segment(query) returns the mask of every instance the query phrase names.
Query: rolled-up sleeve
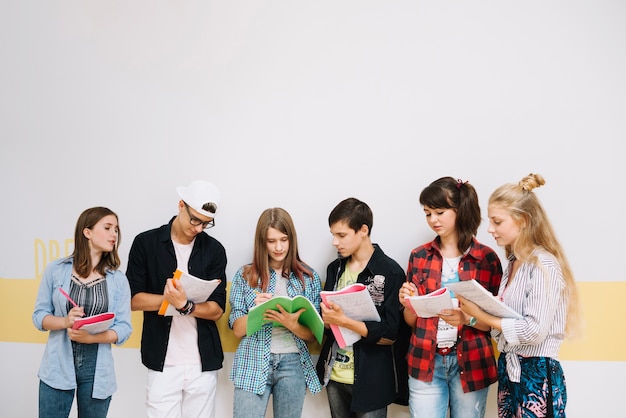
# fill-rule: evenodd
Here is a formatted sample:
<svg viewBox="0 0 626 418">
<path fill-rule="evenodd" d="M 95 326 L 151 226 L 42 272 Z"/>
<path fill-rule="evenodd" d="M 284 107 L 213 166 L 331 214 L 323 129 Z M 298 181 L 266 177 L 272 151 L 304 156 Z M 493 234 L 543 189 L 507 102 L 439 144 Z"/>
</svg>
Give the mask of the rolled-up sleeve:
<svg viewBox="0 0 626 418">
<path fill-rule="evenodd" d="M 131 313 L 130 304 L 130 286 L 125 274 L 120 271 L 114 271 L 112 278 L 112 284 L 115 291 L 114 302 L 115 300 L 115 305 L 112 309 L 116 316 L 111 329 L 116 332 L 118 339 L 115 345 L 122 345 L 129 338 L 132 333 Z"/>
<path fill-rule="evenodd" d="M 64 311 L 63 307 L 60 303 L 55 311 L 54 289 L 61 287 L 61 282 L 55 284 L 55 272 L 59 269 L 63 268 L 62 261 L 57 260 L 50 263 L 46 268 L 42 277 L 38 292 L 32 317 L 35 327 L 41 331 L 46 331 L 43 327 L 43 320 L 46 316 L 58 314 Z M 71 271 L 71 263 L 68 263 L 68 276 Z"/>
</svg>

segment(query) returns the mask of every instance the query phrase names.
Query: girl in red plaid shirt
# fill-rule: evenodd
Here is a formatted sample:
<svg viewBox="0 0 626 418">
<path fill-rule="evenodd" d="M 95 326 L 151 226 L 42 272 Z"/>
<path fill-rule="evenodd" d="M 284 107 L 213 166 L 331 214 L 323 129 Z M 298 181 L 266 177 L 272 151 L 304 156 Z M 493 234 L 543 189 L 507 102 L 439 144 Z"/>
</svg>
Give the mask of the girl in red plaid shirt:
<svg viewBox="0 0 626 418">
<path fill-rule="evenodd" d="M 409 409 L 413 418 L 446 418 L 449 409 L 450 418 L 484 418 L 489 385 L 497 381 L 497 372 L 489 326 L 455 308 L 442 310 L 436 317 L 417 317 L 411 309 L 404 309 L 404 319 L 413 329 L 407 358 L 409 377 Z M 481 221 L 481 213 L 475 188 L 468 183 L 449 177 L 443 177 L 433 182 L 420 193 L 420 200 L 429 226 L 437 235 L 434 240 L 416 248 L 411 252 L 407 272 L 407 280 L 399 291 L 400 302 L 404 307 L 408 306 L 404 298 L 413 295 L 424 295 L 444 287 L 449 283 L 474 279 L 496 296 L 502 275 L 501 263 L 494 250 L 478 242 L 475 237 Z M 454 307 L 459 303 L 453 296 Z"/>
</svg>

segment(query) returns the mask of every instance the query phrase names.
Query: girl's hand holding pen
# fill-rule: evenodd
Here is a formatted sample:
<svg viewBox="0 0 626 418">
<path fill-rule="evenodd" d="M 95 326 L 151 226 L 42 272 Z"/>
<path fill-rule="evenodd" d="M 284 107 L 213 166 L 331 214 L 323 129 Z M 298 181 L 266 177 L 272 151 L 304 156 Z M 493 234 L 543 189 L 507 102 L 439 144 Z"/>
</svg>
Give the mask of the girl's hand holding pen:
<svg viewBox="0 0 626 418">
<path fill-rule="evenodd" d="M 60 293 L 74 306 L 68 313 L 67 319 L 66 328 L 71 328 L 73 325 L 76 318 L 80 318 L 84 317 L 84 308 L 78 306 L 74 300 L 69 296 L 69 294 L 59 287 Z"/>
<path fill-rule="evenodd" d="M 417 294 L 417 287 L 411 282 L 404 282 L 402 286 L 399 291 L 399 302 L 400 302 L 402 306 L 406 307 L 406 304 L 405 297 L 408 297 L 413 296 Z"/>
<path fill-rule="evenodd" d="M 265 302 L 273 297 L 273 294 L 269 293 L 257 293 L 257 294 L 254 301 L 255 303 L 255 305 L 259 305 Z"/>
<path fill-rule="evenodd" d="M 84 308 L 82 307 L 75 306 L 68 312 L 66 327 L 71 329 L 76 319 L 84 317 L 85 313 L 84 312 Z"/>
</svg>

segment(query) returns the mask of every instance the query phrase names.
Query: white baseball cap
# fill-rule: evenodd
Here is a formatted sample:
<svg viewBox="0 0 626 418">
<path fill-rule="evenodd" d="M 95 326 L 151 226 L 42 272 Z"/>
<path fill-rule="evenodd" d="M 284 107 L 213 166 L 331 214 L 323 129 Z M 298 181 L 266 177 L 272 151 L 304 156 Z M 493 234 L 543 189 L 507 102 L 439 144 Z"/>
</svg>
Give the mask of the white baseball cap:
<svg viewBox="0 0 626 418">
<path fill-rule="evenodd" d="M 221 195 L 219 190 L 213 183 L 202 180 L 195 180 L 188 186 L 178 186 L 176 189 L 179 196 L 184 202 L 198 213 L 208 217 L 214 218 L 217 210 Z"/>
</svg>

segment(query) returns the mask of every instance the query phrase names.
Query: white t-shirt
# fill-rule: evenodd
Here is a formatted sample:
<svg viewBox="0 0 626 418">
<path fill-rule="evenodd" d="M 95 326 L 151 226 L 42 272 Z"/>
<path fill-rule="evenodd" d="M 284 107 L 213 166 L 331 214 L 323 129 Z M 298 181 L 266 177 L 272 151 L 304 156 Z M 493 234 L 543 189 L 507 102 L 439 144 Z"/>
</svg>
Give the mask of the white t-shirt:
<svg viewBox="0 0 626 418">
<path fill-rule="evenodd" d="M 174 315 L 172 319 L 172 323 L 169 336 L 169 340 L 164 364 L 168 366 L 177 365 L 190 365 L 201 364 L 198 343 L 197 323 L 195 317 Z M 180 244 L 173 241 L 177 262 L 177 268 L 188 275 L 187 267 L 189 259 L 195 240 L 188 244 Z"/>
<path fill-rule="evenodd" d="M 443 287 L 450 283 L 460 282 L 458 270 L 458 265 L 462 256 L 457 257 L 449 258 L 444 257 L 442 265 L 442 278 L 441 282 Z M 449 324 L 442 319 L 439 318 L 437 336 L 437 345 L 447 345 L 452 346 L 456 343 L 458 335 L 458 328 Z M 453 297 L 452 301 L 454 307 L 458 307 L 458 299 Z"/>
<path fill-rule="evenodd" d="M 287 328 L 280 326 L 275 326 L 272 328 L 271 343 L 271 353 L 279 354 L 292 353 L 298 353 L 298 348 L 296 344 L 292 333 Z M 274 295 L 277 296 L 288 296 L 287 289 L 287 279 L 281 276 L 277 276 Z"/>
</svg>

